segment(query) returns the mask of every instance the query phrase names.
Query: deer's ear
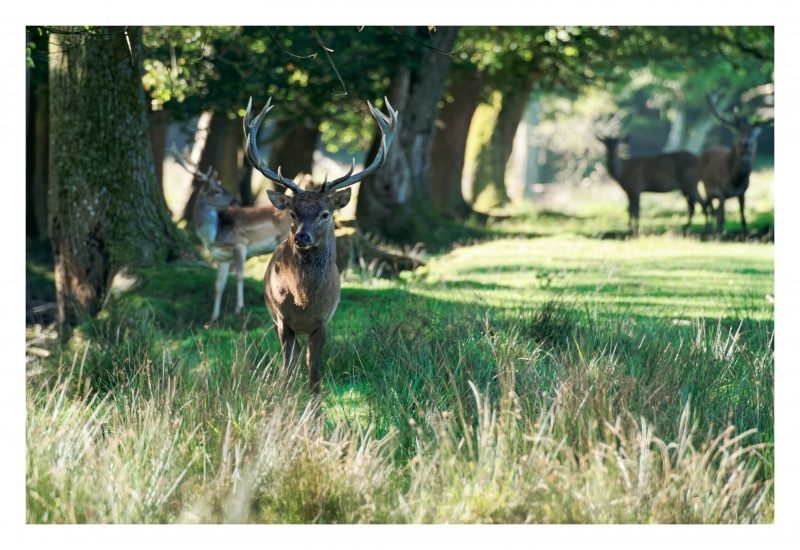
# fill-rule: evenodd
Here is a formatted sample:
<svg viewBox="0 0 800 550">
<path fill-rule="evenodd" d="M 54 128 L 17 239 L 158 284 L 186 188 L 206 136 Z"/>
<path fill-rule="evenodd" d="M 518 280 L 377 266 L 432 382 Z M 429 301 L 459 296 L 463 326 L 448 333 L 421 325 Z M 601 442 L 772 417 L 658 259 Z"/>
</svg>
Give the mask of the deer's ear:
<svg viewBox="0 0 800 550">
<path fill-rule="evenodd" d="M 274 206 L 280 210 L 287 210 L 291 209 L 294 205 L 295 200 L 294 197 L 275 191 L 267 190 L 268 197 Z"/>
<path fill-rule="evenodd" d="M 332 197 L 333 208 L 338 209 L 342 208 L 348 204 L 350 200 L 351 196 L 351 188 L 346 188 L 342 190 L 335 193 Z"/>
</svg>

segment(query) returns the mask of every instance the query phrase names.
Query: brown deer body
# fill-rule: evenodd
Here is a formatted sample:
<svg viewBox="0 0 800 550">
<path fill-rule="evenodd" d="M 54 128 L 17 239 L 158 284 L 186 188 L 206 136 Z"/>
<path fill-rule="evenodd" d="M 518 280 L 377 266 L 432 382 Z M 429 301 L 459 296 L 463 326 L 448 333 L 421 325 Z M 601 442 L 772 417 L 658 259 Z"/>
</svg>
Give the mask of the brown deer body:
<svg viewBox="0 0 800 550">
<path fill-rule="evenodd" d="M 688 218 L 683 232 L 688 232 L 694 212 L 696 203 L 700 205 L 707 217 L 707 203 L 697 190 L 700 176 L 699 161 L 697 156 L 687 151 L 671 152 L 647 157 L 619 158 L 618 147 L 622 139 L 615 137 L 605 137 L 597 136 L 606 148 L 606 164 L 609 173 L 619 184 L 627 195 L 629 202 L 629 230 L 636 235 L 639 229 L 639 214 L 640 196 L 642 192 L 657 193 L 680 191 L 686 199 L 688 207 Z"/>
<path fill-rule="evenodd" d="M 352 194 L 349 187 L 373 173 L 383 165 L 396 127 L 397 114 L 386 101 L 390 115 L 387 117 L 369 105 L 370 110 L 378 123 L 383 138 L 380 150 L 369 166 L 364 171 L 353 175 L 353 168 L 344 176 L 330 182 L 326 180 L 318 191 L 304 191 L 295 183 L 282 177 L 279 167 L 277 173 L 269 169 L 259 155 L 256 143 L 256 135 L 266 113 L 272 108 L 269 100 L 259 115 L 251 122 L 252 98 L 245 115 L 244 128 L 247 141 L 247 156 L 252 165 L 269 179 L 291 190 L 292 196 L 268 190 L 268 196 L 277 209 L 290 212 L 292 223 L 288 237 L 276 249 L 268 265 L 264 280 L 264 295 L 267 308 L 275 324 L 282 348 L 284 368 L 289 371 L 299 359 L 300 349 L 298 335 L 308 335 L 307 362 L 310 390 L 315 395 L 320 394 L 321 382 L 320 356 L 327 334 L 327 327 L 337 308 L 340 296 L 339 270 L 336 264 L 336 253 L 333 212 L 347 205 Z"/>
<path fill-rule="evenodd" d="M 209 324 L 215 323 L 219 316 L 222 296 L 232 262 L 235 266 L 237 278 L 237 298 L 235 314 L 240 314 L 244 306 L 243 288 L 244 284 L 244 265 L 247 258 L 273 252 L 280 242 L 288 235 L 291 222 L 289 215 L 270 205 L 243 207 L 237 199 L 223 188 L 210 167 L 207 173 L 201 173 L 196 166 L 188 160 L 186 153 L 182 156 L 174 149 L 173 154 L 178 162 L 188 171 L 193 174 L 200 185 L 194 208 L 194 219 L 196 232 L 217 263 L 214 304 Z"/>
<path fill-rule="evenodd" d="M 716 215 L 717 220 L 716 235 L 720 236 L 724 228 L 724 203 L 726 199 L 736 197 L 739 203 L 742 236 L 747 236 L 747 226 L 745 216 L 745 193 L 749 186 L 749 180 L 755 161 L 757 138 L 761 131 L 761 127 L 772 123 L 771 119 L 754 124 L 749 124 L 741 117 L 736 116 L 729 118 L 722 115 L 717 109 L 714 99 L 707 93 L 707 98 L 713 113 L 720 121 L 734 132 L 734 142 L 733 147 L 714 146 L 704 150 L 700 157 L 700 176 L 703 182 L 707 199 L 712 210 Z"/>
</svg>

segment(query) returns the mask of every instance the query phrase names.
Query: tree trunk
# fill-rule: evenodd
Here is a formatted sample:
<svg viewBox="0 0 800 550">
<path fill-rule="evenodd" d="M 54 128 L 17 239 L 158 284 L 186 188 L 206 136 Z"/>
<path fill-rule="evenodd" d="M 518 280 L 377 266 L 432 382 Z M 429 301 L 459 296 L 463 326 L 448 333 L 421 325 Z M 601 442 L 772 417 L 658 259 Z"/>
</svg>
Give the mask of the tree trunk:
<svg viewBox="0 0 800 550">
<path fill-rule="evenodd" d="M 166 148 L 166 140 L 169 121 L 169 117 L 167 111 L 153 111 L 148 109 L 147 113 L 149 137 L 150 137 L 155 172 L 158 186 L 163 191 L 163 167 Z"/>
<path fill-rule="evenodd" d="M 189 157 L 190 162 L 199 167 L 206 147 L 210 132 L 210 128 L 213 116 L 210 111 L 205 111 L 198 117 L 197 127 L 194 140 Z M 184 187 L 191 188 L 189 195 L 179 218 L 186 221 L 188 227 L 193 227 L 194 206 L 196 202 L 197 193 L 198 189 L 195 185 L 195 179 L 193 175 L 187 172 Z"/>
<path fill-rule="evenodd" d="M 397 131 L 385 164 L 375 175 L 362 181 L 356 210 L 359 227 L 366 233 L 371 233 L 393 241 L 404 242 L 425 241 L 436 218 L 432 205 L 431 178 L 431 146 L 434 139 L 438 107 L 452 59 L 441 52 L 449 52 L 454 44 L 459 27 L 437 27 L 432 36 L 432 48 L 419 47 L 419 57 L 412 67 L 400 67 L 387 94 L 394 108 L 400 112 Z M 418 27 L 415 32 L 423 40 L 427 40 L 428 27 Z M 371 160 L 378 146 L 374 143 L 372 149 Z"/>
<path fill-rule="evenodd" d="M 242 176 L 244 155 L 241 119 L 231 120 L 224 116 L 206 112 L 198 121 L 198 129 L 196 133 L 194 145 L 192 149 L 191 160 L 196 163 L 201 172 L 205 173 L 210 167 L 214 170 L 224 189 L 235 196 L 239 194 L 241 186 L 240 181 Z M 192 190 L 186 204 L 182 218 L 186 220 L 189 227 L 193 227 L 194 207 L 199 189 L 192 176 Z"/>
<path fill-rule="evenodd" d="M 533 82 L 532 78 L 525 82 L 521 82 L 519 87 L 505 92 L 502 97 L 500 109 L 490 138 L 478 152 L 475 163 L 475 169 L 471 195 L 475 206 L 480 210 L 486 210 L 507 204 L 509 199 L 506 189 L 505 180 L 506 169 L 513 147 L 514 138 L 529 99 Z"/>
<path fill-rule="evenodd" d="M 204 173 L 210 166 L 217 172 L 223 188 L 232 194 L 237 195 L 239 191 L 243 157 L 243 135 L 241 119 L 231 120 L 221 114 L 213 114 L 205 146 L 198 162 L 200 168 Z"/>
<path fill-rule="evenodd" d="M 446 100 L 444 106 L 439 112 L 438 130 L 433 141 L 431 152 L 431 182 L 433 202 L 438 212 L 447 217 L 465 217 L 473 211 L 464 199 L 461 186 L 467 138 L 473 115 L 479 103 L 485 80 L 486 72 L 473 70 L 457 70 L 451 69 L 450 100 Z"/>
<path fill-rule="evenodd" d="M 243 174 L 240 180 L 240 195 L 243 206 L 253 206 L 255 203 L 255 197 L 253 193 L 252 180 L 253 169 L 250 162 L 243 162 Z"/>
<path fill-rule="evenodd" d="M 296 181 L 298 174 L 310 174 L 313 166 L 313 154 L 316 149 L 320 134 L 319 127 L 320 121 L 313 117 L 308 117 L 301 121 L 278 121 L 275 131 L 276 135 L 286 134 L 271 145 L 268 164 L 274 171 L 280 166 L 282 175 Z"/>
<path fill-rule="evenodd" d="M 44 239 L 48 237 L 48 211 L 47 207 L 48 179 L 48 166 L 47 162 L 49 145 L 48 122 L 48 92 L 46 87 L 35 87 L 30 100 L 30 114 L 31 120 L 28 125 L 26 155 L 27 164 L 26 177 L 27 183 L 26 204 L 26 214 L 27 218 L 26 231 L 28 237 L 36 239 Z"/>
<path fill-rule="evenodd" d="M 98 311 L 114 274 L 124 265 L 141 266 L 165 261 L 183 242 L 173 223 L 156 180 L 146 117 L 146 105 L 141 80 L 141 29 L 137 27 L 97 27 L 85 34 L 80 27 L 68 27 L 50 34 L 50 153 L 49 226 L 54 257 L 59 323 L 72 322 Z"/>
</svg>

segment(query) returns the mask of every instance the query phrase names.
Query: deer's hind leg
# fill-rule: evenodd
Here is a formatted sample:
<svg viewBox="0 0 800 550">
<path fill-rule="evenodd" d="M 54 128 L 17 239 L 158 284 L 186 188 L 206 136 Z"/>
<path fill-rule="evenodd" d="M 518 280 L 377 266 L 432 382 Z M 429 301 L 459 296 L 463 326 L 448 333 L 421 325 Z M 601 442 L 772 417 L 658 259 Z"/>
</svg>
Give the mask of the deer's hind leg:
<svg viewBox="0 0 800 550">
<path fill-rule="evenodd" d="M 639 193 L 632 192 L 628 193 L 629 203 L 629 230 L 632 236 L 638 236 L 639 232 L 639 213 L 640 197 Z"/>
<path fill-rule="evenodd" d="M 743 240 L 746 240 L 747 234 L 748 233 L 747 226 L 745 218 L 745 198 L 744 193 L 738 197 L 742 228 L 742 232 Z"/>
</svg>

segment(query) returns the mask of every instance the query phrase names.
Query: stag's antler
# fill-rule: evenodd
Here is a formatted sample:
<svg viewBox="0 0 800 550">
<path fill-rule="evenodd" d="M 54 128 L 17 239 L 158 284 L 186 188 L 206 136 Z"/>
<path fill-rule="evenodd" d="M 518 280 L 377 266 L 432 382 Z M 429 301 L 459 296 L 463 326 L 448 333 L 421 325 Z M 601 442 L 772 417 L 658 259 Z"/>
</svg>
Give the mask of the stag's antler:
<svg viewBox="0 0 800 550">
<path fill-rule="evenodd" d="M 742 124 L 742 120 L 737 116 L 730 118 L 724 116 L 718 109 L 716 104 L 717 98 L 707 91 L 705 94 L 709 105 L 715 117 L 719 119 L 724 124 L 735 129 L 741 128 Z"/>
<path fill-rule="evenodd" d="M 737 109 L 734 109 L 734 113 L 732 118 L 728 118 L 722 115 L 719 111 L 716 104 L 717 98 L 706 92 L 706 97 L 713 114 L 724 124 L 737 131 L 745 131 L 748 127 L 751 129 L 759 128 L 770 125 L 774 123 L 774 119 L 763 119 L 751 123 L 747 120 L 751 116 L 739 116 L 737 113 Z"/>
<path fill-rule="evenodd" d="M 387 99 L 383 98 L 389 111 L 388 117 L 375 108 L 368 102 L 369 109 L 378 123 L 381 134 L 381 147 L 371 165 L 361 172 L 354 174 L 355 160 L 347 174 L 330 182 L 325 179 L 320 192 L 326 194 L 354 184 L 362 180 L 376 171 L 384 164 L 397 124 L 397 111 L 393 110 Z M 247 156 L 252 165 L 258 169 L 265 177 L 292 190 L 296 196 L 304 192 L 294 181 L 284 178 L 279 167 L 276 173 L 269 169 L 259 154 L 256 143 L 256 137 L 261 124 L 266 114 L 272 107 L 270 98 L 262 111 L 255 119 L 251 121 L 252 98 L 250 98 L 244 120 L 244 130 L 247 142 Z"/>
<path fill-rule="evenodd" d="M 251 123 L 251 118 L 252 96 L 247 107 L 244 119 L 244 130 L 247 142 L 247 156 L 252 165 L 256 168 L 266 177 L 272 181 L 280 184 L 292 190 L 296 196 L 302 194 L 303 190 L 292 180 L 288 180 L 282 176 L 280 166 L 278 169 L 277 174 L 269 169 L 259 154 L 256 142 L 257 134 L 262 122 L 268 111 L 272 109 L 270 96 L 267 103 L 259 115 Z"/>
<path fill-rule="evenodd" d="M 613 115 L 612 118 L 605 122 L 599 132 L 595 132 L 595 136 L 600 140 L 608 138 L 615 138 L 623 142 L 627 137 L 627 133 L 622 131 L 628 129 L 625 118 L 630 114 L 630 109 L 627 108 L 623 108 Z"/>
<path fill-rule="evenodd" d="M 188 147 L 185 147 L 183 154 L 178 150 L 174 142 L 173 143 L 168 151 L 172 154 L 177 162 L 189 173 L 193 175 L 196 179 L 202 183 L 204 183 L 215 180 L 218 172 L 212 172 L 213 168 L 210 165 L 206 173 L 201 172 L 197 164 L 191 161 L 188 152 Z"/>
<path fill-rule="evenodd" d="M 384 163 L 396 129 L 398 112 L 392 108 L 386 96 L 384 100 L 390 115 L 388 117 L 378 110 L 368 101 L 368 106 L 373 116 L 376 120 L 379 126 L 381 133 L 381 142 L 380 149 L 370 166 L 361 172 L 352 175 L 355 164 L 354 160 L 348 173 L 341 177 L 330 182 L 324 181 L 322 188 L 322 193 L 329 193 L 349 186 L 361 181 L 379 169 Z"/>
</svg>

